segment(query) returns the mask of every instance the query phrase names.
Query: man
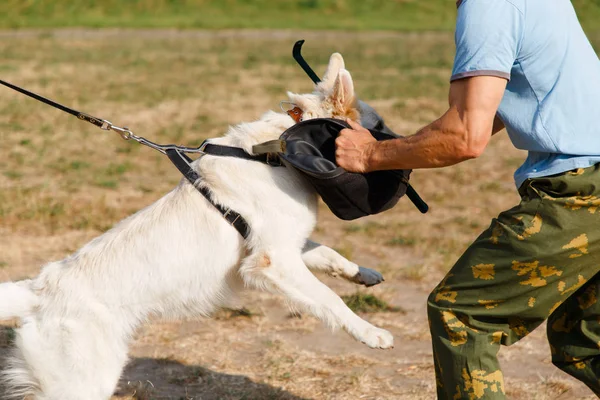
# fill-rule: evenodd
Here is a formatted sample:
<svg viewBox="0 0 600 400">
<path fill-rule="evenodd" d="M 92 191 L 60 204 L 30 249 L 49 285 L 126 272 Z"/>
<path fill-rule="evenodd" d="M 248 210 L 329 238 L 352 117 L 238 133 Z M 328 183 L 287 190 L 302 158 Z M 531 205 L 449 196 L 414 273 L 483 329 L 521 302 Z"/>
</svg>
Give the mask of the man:
<svg viewBox="0 0 600 400">
<path fill-rule="evenodd" d="M 457 3 L 456 52 L 449 96 L 449 109 L 442 117 L 411 137 L 377 143 L 365 129 L 354 123 L 337 138 L 336 157 L 339 165 L 351 171 L 366 172 L 375 170 L 444 167 L 480 156 L 493 134 L 505 127 L 516 148 L 528 150 L 527 160 L 514 174 L 522 200 L 519 205 L 500 214 L 466 251 L 427 300 L 439 399 L 504 399 L 505 395 L 502 375 L 497 358 L 500 346 L 513 344 L 548 319 L 547 332 L 555 365 L 583 382 L 600 396 L 600 194 L 600 62 L 582 30 L 570 0 L 464 0 Z"/>
</svg>

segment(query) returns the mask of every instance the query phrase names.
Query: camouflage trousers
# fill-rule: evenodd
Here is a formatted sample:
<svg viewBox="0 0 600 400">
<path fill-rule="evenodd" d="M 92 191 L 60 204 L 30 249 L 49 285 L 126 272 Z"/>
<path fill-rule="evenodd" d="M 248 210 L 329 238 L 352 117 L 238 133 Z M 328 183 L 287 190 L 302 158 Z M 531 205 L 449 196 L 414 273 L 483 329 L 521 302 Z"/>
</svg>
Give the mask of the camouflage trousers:
<svg viewBox="0 0 600 400">
<path fill-rule="evenodd" d="M 547 333 L 554 365 L 583 382 L 600 396 L 600 246 L 600 164 L 588 168 L 575 170 L 553 176 L 527 180 L 519 190 L 522 199 L 519 205 L 500 214 L 466 251 L 428 298 L 428 314 L 432 338 L 438 395 L 439 399 L 505 399 L 505 389 L 497 355 L 501 345 L 509 345 L 524 337 L 548 318 Z"/>
</svg>

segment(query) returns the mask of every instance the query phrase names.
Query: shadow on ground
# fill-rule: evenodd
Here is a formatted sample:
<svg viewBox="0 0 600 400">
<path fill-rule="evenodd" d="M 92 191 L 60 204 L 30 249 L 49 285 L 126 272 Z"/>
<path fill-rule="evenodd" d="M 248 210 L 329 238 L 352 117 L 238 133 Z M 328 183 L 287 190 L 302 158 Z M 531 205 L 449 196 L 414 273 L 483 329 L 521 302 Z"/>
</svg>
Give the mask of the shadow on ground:
<svg viewBox="0 0 600 400">
<path fill-rule="evenodd" d="M 254 382 L 245 376 L 219 373 L 203 367 L 186 365 L 171 359 L 134 358 L 127 366 L 120 381 L 115 396 L 133 396 L 134 399 L 145 400 L 243 400 L 307 400 L 280 389 L 264 384 Z"/>
<path fill-rule="evenodd" d="M 309 400 L 291 394 L 279 388 L 272 387 L 266 384 L 257 383 L 242 375 L 232 375 L 216 372 L 200 366 L 189 366 L 171 359 L 134 358 L 127 366 L 123 372 L 115 395 L 119 398 L 142 400 L 265 400 Z M 10 327 L 0 326 L 0 370 L 4 365 L 4 360 L 14 340 L 14 330 Z M 0 386 L 0 399 L 4 392 L 4 388 Z"/>
</svg>

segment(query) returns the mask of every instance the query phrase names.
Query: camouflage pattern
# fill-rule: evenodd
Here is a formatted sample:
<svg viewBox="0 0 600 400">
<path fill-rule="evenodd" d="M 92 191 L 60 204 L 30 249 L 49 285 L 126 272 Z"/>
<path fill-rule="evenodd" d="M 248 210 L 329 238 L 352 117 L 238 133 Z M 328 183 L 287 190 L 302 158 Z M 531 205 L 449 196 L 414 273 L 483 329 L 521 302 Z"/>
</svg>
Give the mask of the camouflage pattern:
<svg viewBox="0 0 600 400">
<path fill-rule="evenodd" d="M 465 252 L 428 298 L 428 313 L 432 337 L 438 395 L 439 399 L 505 399 L 505 387 L 497 356 L 500 346 L 515 343 L 548 319 L 547 334 L 551 349 L 553 364 L 582 381 L 600 396 L 600 273 L 600 164 L 584 169 L 580 169 L 549 177 L 531 179 L 524 182 L 519 191 L 522 200 L 518 206 L 501 213 Z"/>
</svg>

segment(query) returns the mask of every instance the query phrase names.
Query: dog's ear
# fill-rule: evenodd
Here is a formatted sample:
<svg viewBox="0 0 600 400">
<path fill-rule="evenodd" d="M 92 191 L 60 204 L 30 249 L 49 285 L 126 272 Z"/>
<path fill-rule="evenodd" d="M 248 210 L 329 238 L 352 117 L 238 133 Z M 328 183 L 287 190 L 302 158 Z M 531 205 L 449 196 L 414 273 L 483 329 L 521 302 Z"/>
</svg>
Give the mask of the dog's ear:
<svg viewBox="0 0 600 400">
<path fill-rule="evenodd" d="M 338 75 L 339 75 L 340 70 L 345 68 L 344 59 L 340 53 L 333 53 L 330 58 L 328 66 L 323 78 L 323 80 L 316 86 L 327 94 L 333 88 Z"/>
<path fill-rule="evenodd" d="M 342 68 L 339 72 L 334 82 L 331 97 L 332 104 L 339 111 L 345 111 L 356 106 L 356 101 L 353 81 L 349 72 Z"/>
</svg>

